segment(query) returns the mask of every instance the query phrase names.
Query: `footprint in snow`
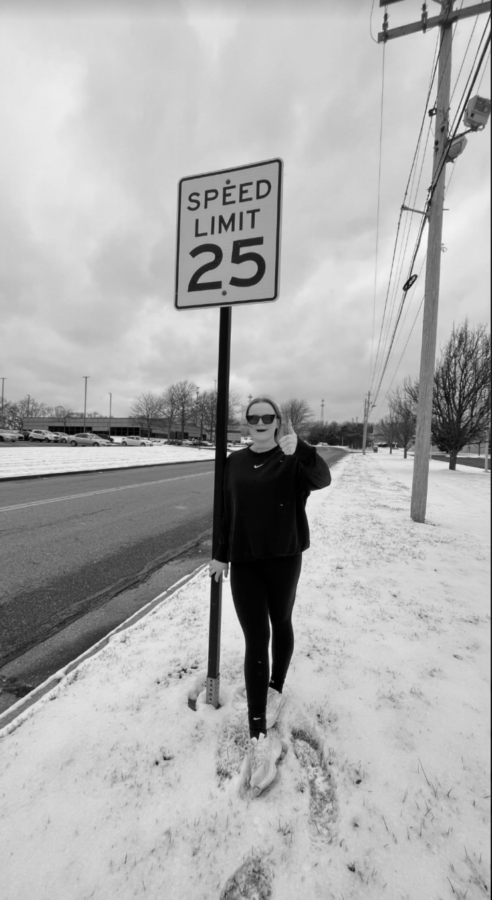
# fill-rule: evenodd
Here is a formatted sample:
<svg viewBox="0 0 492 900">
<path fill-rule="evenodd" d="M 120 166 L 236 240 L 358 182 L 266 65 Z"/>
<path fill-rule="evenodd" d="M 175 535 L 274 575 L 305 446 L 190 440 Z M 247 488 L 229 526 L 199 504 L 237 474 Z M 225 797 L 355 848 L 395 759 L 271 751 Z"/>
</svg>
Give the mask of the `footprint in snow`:
<svg viewBox="0 0 492 900">
<path fill-rule="evenodd" d="M 291 739 L 294 753 L 304 772 L 308 783 L 309 797 L 310 820 L 319 835 L 331 842 L 334 824 L 337 818 L 337 802 L 335 788 L 333 782 L 321 743 L 315 735 L 306 728 L 291 728 Z"/>
<path fill-rule="evenodd" d="M 247 859 L 228 880 L 220 895 L 220 900 L 270 900 L 272 893 L 272 872 L 271 867 L 261 855 L 257 854 Z"/>
</svg>

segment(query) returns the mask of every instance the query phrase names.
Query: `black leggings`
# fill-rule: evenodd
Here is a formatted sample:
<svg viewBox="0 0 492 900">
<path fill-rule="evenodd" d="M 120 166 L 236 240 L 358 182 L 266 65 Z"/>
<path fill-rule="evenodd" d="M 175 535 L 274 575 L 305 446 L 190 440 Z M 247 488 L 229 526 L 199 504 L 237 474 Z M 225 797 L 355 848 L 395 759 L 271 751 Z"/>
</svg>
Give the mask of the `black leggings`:
<svg viewBox="0 0 492 900">
<path fill-rule="evenodd" d="M 294 637 L 292 623 L 292 614 L 302 562 L 302 554 L 248 562 L 232 562 L 231 567 L 231 591 L 237 615 L 244 634 L 246 643 L 244 668 L 248 708 L 250 735 L 257 737 L 260 732 L 266 733 L 266 705 L 269 685 L 281 693 L 294 649 Z M 269 652 L 270 622 L 272 630 L 272 676 L 270 680 Z"/>
</svg>

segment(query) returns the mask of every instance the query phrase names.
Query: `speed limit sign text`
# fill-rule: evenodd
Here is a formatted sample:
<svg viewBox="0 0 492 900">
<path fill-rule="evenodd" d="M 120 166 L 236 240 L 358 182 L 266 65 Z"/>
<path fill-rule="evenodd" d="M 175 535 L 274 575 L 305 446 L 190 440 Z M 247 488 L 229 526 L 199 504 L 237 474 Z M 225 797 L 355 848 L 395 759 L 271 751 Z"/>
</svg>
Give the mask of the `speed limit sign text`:
<svg viewBox="0 0 492 900">
<path fill-rule="evenodd" d="M 177 309 L 217 306 L 228 306 L 241 303 L 272 301 L 278 298 L 279 283 L 282 174 L 283 164 L 281 158 L 259 163 L 181 179 L 179 183 L 175 305 Z"/>
</svg>

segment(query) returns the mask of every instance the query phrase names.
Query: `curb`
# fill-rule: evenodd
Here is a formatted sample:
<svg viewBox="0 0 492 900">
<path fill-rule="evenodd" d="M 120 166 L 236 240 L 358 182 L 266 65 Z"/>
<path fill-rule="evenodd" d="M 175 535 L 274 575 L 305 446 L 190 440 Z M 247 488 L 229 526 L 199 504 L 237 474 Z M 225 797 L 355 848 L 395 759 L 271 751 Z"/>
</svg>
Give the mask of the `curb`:
<svg viewBox="0 0 492 900">
<path fill-rule="evenodd" d="M 191 464 L 203 462 L 214 462 L 215 456 L 210 458 L 201 460 L 197 459 L 174 461 L 170 462 L 147 463 L 124 466 L 115 466 L 100 470 L 101 469 L 78 470 L 58 472 L 47 472 L 30 475 L 18 475 L 0 476 L 0 482 L 11 481 L 29 480 L 37 478 L 60 477 L 77 474 L 101 474 L 106 472 L 127 470 L 141 468 L 147 468 L 158 467 L 166 465 L 176 465 Z"/>
<path fill-rule="evenodd" d="M 22 723 L 16 721 L 22 714 L 61 682 L 63 678 L 75 670 L 85 661 L 98 653 L 108 645 L 111 639 L 119 633 L 125 631 L 147 615 L 193 578 L 209 564 L 205 562 L 191 573 L 183 577 L 161 594 L 156 597 L 110 632 L 104 637 L 46 680 L 0 715 L 0 738 L 11 732 Z"/>
</svg>

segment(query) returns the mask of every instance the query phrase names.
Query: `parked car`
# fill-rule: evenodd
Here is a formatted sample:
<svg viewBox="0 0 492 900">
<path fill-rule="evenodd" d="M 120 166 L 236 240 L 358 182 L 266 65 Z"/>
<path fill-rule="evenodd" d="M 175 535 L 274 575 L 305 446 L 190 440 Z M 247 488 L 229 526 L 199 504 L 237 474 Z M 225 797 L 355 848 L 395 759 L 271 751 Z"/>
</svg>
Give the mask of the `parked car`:
<svg viewBox="0 0 492 900">
<path fill-rule="evenodd" d="M 121 442 L 123 446 L 152 446 L 152 442 L 150 439 L 138 436 L 123 436 L 123 437 Z"/>
<path fill-rule="evenodd" d="M 69 439 L 69 435 L 65 433 L 63 433 L 53 432 L 57 440 L 57 442 L 62 443 L 68 443 Z"/>
<path fill-rule="evenodd" d="M 0 442 L 9 442 L 13 443 L 20 439 L 23 440 L 23 436 L 19 434 L 19 432 L 14 431 L 10 429 L 6 429 L 2 428 L 0 431 Z"/>
<path fill-rule="evenodd" d="M 111 446 L 111 441 L 96 434 L 92 433 L 80 433 L 70 436 L 70 446 Z"/>
<path fill-rule="evenodd" d="M 41 442 L 52 443 L 57 442 L 53 433 L 47 430 L 41 429 L 34 429 L 29 432 L 28 439 L 31 442 L 37 441 Z"/>
</svg>

